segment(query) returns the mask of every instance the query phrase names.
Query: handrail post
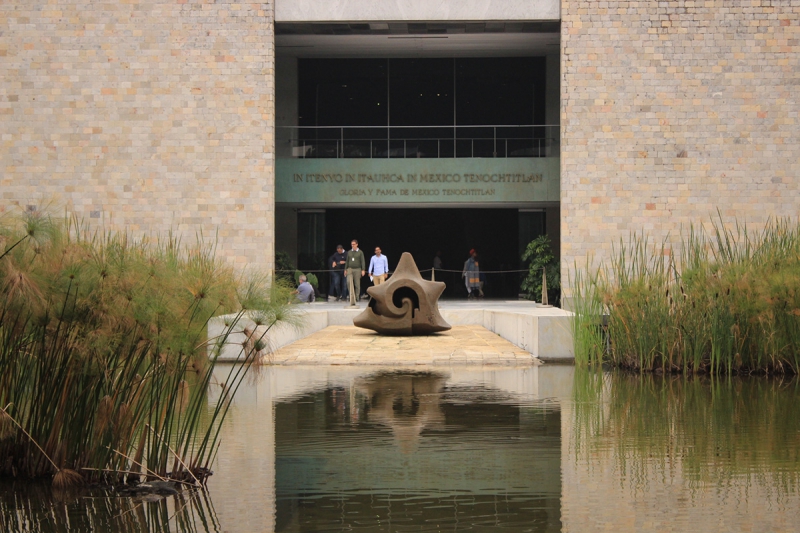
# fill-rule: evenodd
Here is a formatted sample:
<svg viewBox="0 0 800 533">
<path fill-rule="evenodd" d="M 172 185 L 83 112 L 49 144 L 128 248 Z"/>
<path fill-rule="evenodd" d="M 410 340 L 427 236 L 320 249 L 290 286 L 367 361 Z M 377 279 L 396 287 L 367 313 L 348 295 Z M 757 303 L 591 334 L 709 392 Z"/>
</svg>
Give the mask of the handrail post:
<svg viewBox="0 0 800 533">
<path fill-rule="evenodd" d="M 497 142 L 496 127 L 493 127 L 493 157 L 497 158 Z"/>
<path fill-rule="evenodd" d="M 404 142 L 403 147 L 403 158 L 406 158 L 407 156 L 407 139 L 404 139 L 403 142 Z"/>
</svg>

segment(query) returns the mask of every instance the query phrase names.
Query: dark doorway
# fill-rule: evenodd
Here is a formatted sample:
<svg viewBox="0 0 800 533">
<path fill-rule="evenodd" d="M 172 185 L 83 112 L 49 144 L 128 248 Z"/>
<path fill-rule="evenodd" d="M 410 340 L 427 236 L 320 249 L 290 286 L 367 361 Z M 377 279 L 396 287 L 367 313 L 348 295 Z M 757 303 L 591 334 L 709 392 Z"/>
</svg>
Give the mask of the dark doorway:
<svg viewBox="0 0 800 533">
<path fill-rule="evenodd" d="M 486 272 L 484 292 L 487 298 L 517 298 L 520 278 L 518 273 L 493 273 L 520 269 L 518 209 L 450 208 L 422 208 L 406 209 L 398 208 L 368 209 L 326 209 L 326 249 L 331 255 L 338 243 L 349 249 L 350 239 L 357 238 L 368 260 L 374 253 L 375 246 L 379 246 L 389 259 L 391 269 L 395 268 L 403 252 L 410 252 L 415 260 L 424 277 L 429 279 L 435 253 L 441 250 L 444 271 L 436 273 L 436 280 L 446 282 L 447 288 L 443 296 L 447 298 L 466 298 L 467 294 L 460 273 L 471 249 L 476 249 L 479 255 L 481 270 Z"/>
</svg>

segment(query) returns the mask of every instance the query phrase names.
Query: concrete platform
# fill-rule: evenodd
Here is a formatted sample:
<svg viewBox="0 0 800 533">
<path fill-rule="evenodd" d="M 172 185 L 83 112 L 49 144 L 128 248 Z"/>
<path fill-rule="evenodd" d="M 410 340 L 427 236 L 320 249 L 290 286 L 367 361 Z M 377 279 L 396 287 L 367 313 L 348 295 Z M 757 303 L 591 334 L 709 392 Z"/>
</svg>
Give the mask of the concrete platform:
<svg viewBox="0 0 800 533">
<path fill-rule="evenodd" d="M 474 302 L 460 301 L 439 301 L 440 314 L 453 326 L 480 326 L 535 358 L 545 361 L 572 362 L 574 358 L 571 325 L 572 313 L 558 308 L 545 308 L 528 301 L 502 301 L 483 300 Z M 301 304 L 305 316 L 301 327 L 281 326 L 268 333 L 267 340 L 272 351 L 277 352 L 282 348 L 332 326 L 348 326 L 354 329 L 338 329 L 331 333 L 338 339 L 350 330 L 352 338 L 364 342 L 367 336 L 378 337 L 374 332 L 353 327 L 353 318 L 364 309 L 367 301 L 361 301 L 359 309 L 351 309 L 339 302 L 318 302 L 311 304 Z M 239 333 L 231 336 L 220 357 L 224 361 L 235 361 L 240 357 L 243 334 Z M 225 317 L 219 317 L 209 323 L 209 336 L 214 337 L 223 331 Z M 408 346 L 410 337 L 386 337 L 400 344 L 382 347 L 383 350 L 400 350 L 399 346 Z M 324 357 L 315 356 L 304 363 L 323 364 Z M 466 337 L 454 333 L 446 338 L 466 341 Z M 274 358 L 275 364 L 294 364 L 287 359 Z M 474 332 L 472 338 L 483 339 L 483 335 Z M 241 327 L 255 327 L 252 323 L 243 323 Z M 431 348 L 430 354 L 441 353 Z M 330 355 L 335 350 L 331 346 Z M 428 363 L 433 364 L 433 358 Z M 464 350 L 470 349 L 465 345 Z"/>
<path fill-rule="evenodd" d="M 270 363 L 280 365 L 303 365 L 316 364 L 339 365 L 384 365 L 395 366 L 418 365 L 520 365 L 529 366 L 538 362 L 534 356 L 481 326 L 454 326 L 451 330 L 427 336 L 413 336 L 401 337 L 380 335 L 375 332 L 352 326 L 331 326 L 281 348 L 268 356 Z"/>
</svg>

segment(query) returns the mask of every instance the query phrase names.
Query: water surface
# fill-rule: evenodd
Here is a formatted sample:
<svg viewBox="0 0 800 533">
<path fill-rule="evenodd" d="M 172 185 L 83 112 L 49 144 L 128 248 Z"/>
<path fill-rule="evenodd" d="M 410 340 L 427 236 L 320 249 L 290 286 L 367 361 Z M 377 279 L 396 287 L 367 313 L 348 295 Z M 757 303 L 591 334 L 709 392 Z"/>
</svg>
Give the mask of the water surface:
<svg viewBox="0 0 800 533">
<path fill-rule="evenodd" d="M 711 379 L 575 372 L 572 367 L 547 365 L 536 368 L 415 368 L 402 370 L 371 367 L 272 367 L 252 374 L 243 384 L 222 429 L 221 445 L 208 491 L 158 499 L 120 497 L 97 489 L 68 493 L 54 493 L 46 483 L 0 482 L 0 531 L 269 531 L 292 532 L 341 531 L 529 531 L 534 532 L 623 531 L 800 531 L 800 393 L 797 381 L 758 377 Z"/>
</svg>

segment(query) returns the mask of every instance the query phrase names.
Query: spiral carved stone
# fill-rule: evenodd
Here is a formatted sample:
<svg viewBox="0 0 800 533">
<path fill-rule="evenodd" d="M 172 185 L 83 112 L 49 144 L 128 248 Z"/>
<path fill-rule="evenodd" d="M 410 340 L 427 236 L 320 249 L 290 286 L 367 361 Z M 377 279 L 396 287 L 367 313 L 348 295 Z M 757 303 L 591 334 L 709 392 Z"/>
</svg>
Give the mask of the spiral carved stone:
<svg viewBox="0 0 800 533">
<path fill-rule="evenodd" d="M 381 334 L 390 335 L 425 335 L 451 329 L 450 325 L 440 316 L 438 309 L 438 300 L 445 288 L 445 283 L 425 280 L 421 276 L 411 254 L 406 252 L 402 256 L 394 273 L 389 280 L 380 285 L 369 287 L 366 291 L 371 297 L 368 307 L 353 320 L 355 326 L 373 330 Z"/>
</svg>

